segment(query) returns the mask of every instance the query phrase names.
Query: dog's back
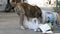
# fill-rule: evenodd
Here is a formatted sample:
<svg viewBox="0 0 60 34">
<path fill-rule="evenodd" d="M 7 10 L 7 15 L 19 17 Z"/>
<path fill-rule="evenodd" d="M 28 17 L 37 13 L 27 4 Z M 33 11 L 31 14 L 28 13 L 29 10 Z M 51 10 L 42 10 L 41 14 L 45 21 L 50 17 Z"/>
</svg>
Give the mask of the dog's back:
<svg viewBox="0 0 60 34">
<path fill-rule="evenodd" d="M 18 13 L 20 13 L 21 11 L 24 13 L 25 12 L 25 14 L 27 17 L 41 17 L 42 13 L 41 9 L 38 7 L 37 6 L 33 6 L 26 3 L 17 3 L 17 5 L 20 11 Z M 21 8 L 22 10 L 20 10 Z M 23 12 L 22 10 L 24 10 Z"/>
</svg>

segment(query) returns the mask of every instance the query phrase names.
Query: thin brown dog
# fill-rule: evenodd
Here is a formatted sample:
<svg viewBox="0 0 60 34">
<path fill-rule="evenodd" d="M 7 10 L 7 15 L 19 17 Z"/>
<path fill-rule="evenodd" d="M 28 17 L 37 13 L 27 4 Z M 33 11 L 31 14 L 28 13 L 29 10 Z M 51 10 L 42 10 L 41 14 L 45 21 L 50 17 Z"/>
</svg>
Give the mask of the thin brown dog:
<svg viewBox="0 0 60 34">
<path fill-rule="evenodd" d="M 36 6 L 33 6 L 29 4 L 25 3 L 17 3 L 15 8 L 14 8 L 16 13 L 20 16 L 20 24 L 22 29 L 26 28 L 23 26 L 24 17 L 25 15 L 28 19 L 29 21 L 29 18 L 39 18 L 40 17 L 41 19 L 42 15 L 42 12 L 40 8 Z"/>
</svg>

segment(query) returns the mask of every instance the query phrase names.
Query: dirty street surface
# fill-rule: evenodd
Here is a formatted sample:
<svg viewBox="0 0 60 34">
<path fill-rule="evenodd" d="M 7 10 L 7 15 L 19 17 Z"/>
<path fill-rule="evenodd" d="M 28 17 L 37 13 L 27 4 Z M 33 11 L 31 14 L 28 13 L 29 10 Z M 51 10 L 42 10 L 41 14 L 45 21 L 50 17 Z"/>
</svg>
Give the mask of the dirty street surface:
<svg viewBox="0 0 60 34">
<path fill-rule="evenodd" d="M 35 32 L 32 30 L 21 30 L 20 27 L 19 22 L 19 18 L 17 14 L 15 13 L 6 13 L 2 12 L 4 13 L 0 13 L 0 34 L 43 34 L 40 32 Z M 58 30 L 55 28 L 53 32 L 56 32 L 56 34 L 60 32 L 60 30 Z"/>
</svg>

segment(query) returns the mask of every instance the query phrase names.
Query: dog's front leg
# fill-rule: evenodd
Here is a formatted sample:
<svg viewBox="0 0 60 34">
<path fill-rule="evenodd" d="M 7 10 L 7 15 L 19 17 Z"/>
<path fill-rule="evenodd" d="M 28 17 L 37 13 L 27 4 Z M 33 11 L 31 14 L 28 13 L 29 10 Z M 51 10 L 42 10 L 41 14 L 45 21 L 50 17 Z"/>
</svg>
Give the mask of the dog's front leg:
<svg viewBox="0 0 60 34">
<path fill-rule="evenodd" d="M 20 25 L 21 29 L 25 29 L 24 25 L 23 24 L 24 18 L 24 14 L 21 14 L 20 17 Z"/>
</svg>

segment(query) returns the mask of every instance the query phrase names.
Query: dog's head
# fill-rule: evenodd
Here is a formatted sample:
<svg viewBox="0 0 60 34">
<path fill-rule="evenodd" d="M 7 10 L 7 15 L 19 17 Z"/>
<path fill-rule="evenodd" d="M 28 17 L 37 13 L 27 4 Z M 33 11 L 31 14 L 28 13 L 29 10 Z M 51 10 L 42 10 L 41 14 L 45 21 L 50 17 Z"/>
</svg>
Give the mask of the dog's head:
<svg viewBox="0 0 60 34">
<path fill-rule="evenodd" d="M 22 0 L 11 0 L 9 1 L 12 7 L 15 7 L 17 4 L 18 3 L 22 2 L 20 1 Z"/>
<path fill-rule="evenodd" d="M 41 8 L 40 8 L 37 6 L 35 6 L 36 10 L 37 10 L 35 14 L 36 17 L 42 17 L 42 13 Z"/>
</svg>

